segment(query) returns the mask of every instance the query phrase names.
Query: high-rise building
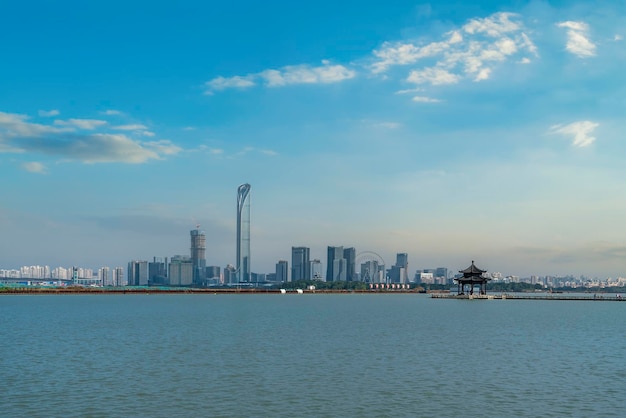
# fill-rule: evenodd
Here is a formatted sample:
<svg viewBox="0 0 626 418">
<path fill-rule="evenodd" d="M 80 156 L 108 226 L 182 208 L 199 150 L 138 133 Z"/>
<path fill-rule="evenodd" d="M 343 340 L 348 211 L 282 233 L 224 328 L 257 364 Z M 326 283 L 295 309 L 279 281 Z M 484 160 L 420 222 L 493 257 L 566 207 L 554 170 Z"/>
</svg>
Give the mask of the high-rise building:
<svg viewBox="0 0 626 418">
<path fill-rule="evenodd" d="M 101 267 L 98 271 L 98 278 L 101 286 L 107 286 L 111 285 L 110 271 L 109 267 Z"/>
<path fill-rule="evenodd" d="M 230 264 L 228 264 L 224 269 L 224 284 L 234 284 L 238 282 L 238 280 L 235 267 Z"/>
<path fill-rule="evenodd" d="M 207 266 L 205 270 L 206 274 L 207 279 L 219 278 L 221 270 L 219 266 Z"/>
<path fill-rule="evenodd" d="M 243 282 L 251 282 L 250 271 L 251 273 L 250 264 L 250 193 L 251 185 L 246 183 L 239 186 L 237 192 L 237 243 L 236 252 L 237 260 L 236 268 L 238 281 Z"/>
<path fill-rule="evenodd" d="M 166 285 L 168 282 L 167 278 L 168 276 L 168 259 L 166 258 L 154 257 L 152 262 L 148 262 L 148 268 L 149 280 L 150 284 L 161 285 Z"/>
<path fill-rule="evenodd" d="M 379 264 L 378 260 L 369 260 L 360 265 L 361 272 L 360 276 L 360 280 L 367 283 L 385 283 L 384 276 L 384 265 Z"/>
<path fill-rule="evenodd" d="M 323 280 L 323 267 L 321 262 L 319 259 L 315 259 L 310 261 L 310 269 L 311 279 L 316 280 Z"/>
<path fill-rule="evenodd" d="M 206 237 L 204 232 L 199 230 L 199 225 L 198 228 L 190 231 L 191 243 L 191 259 L 193 267 L 193 282 L 200 285 L 204 280 L 206 276 L 205 275 L 206 260 L 205 256 L 206 248 Z"/>
<path fill-rule="evenodd" d="M 170 286 L 190 286 L 193 282 L 193 274 L 194 270 L 191 258 L 184 256 L 177 255 L 172 257 L 169 266 L 169 272 L 168 277 Z"/>
<path fill-rule="evenodd" d="M 113 286 L 124 286 L 128 284 L 127 280 L 125 280 L 124 275 L 124 268 L 119 266 L 113 270 Z"/>
<path fill-rule="evenodd" d="M 389 278 L 391 283 L 400 283 L 404 284 L 408 282 L 408 253 L 398 253 L 396 257 L 396 263 L 389 271 Z"/>
<path fill-rule="evenodd" d="M 307 247 L 292 247 L 292 261 L 291 276 L 291 280 L 295 281 L 298 280 L 311 280 L 310 259 L 309 261 L 310 249 Z"/>
<path fill-rule="evenodd" d="M 276 281 L 279 282 L 286 282 L 290 281 L 288 275 L 288 262 L 285 260 L 280 260 L 276 265 Z"/>
<path fill-rule="evenodd" d="M 343 257 L 346 261 L 346 281 L 352 281 L 356 279 L 356 271 L 355 267 L 356 253 L 354 246 L 343 250 Z"/>
<path fill-rule="evenodd" d="M 129 286 L 147 286 L 149 277 L 148 272 L 148 261 L 132 261 L 128 263 L 128 282 L 127 282 Z"/>
<path fill-rule="evenodd" d="M 342 246 L 336 247 L 329 246 L 327 252 L 327 268 L 326 281 L 345 281 L 347 277 L 346 272 L 346 260 L 344 257 L 344 250 Z"/>
<path fill-rule="evenodd" d="M 448 282 L 448 269 L 444 267 L 439 267 L 435 269 L 435 277 L 439 278 L 440 279 L 444 279 L 443 282 L 445 284 L 449 283 Z"/>
</svg>

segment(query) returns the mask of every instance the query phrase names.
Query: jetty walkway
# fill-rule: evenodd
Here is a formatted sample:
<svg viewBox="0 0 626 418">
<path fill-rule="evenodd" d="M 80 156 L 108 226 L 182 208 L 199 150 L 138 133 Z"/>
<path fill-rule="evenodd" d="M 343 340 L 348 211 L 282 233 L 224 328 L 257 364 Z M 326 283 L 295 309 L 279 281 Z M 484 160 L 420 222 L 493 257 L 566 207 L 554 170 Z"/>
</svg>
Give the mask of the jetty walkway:
<svg viewBox="0 0 626 418">
<path fill-rule="evenodd" d="M 438 299 L 450 299 L 473 300 L 559 300 L 582 301 L 626 301 L 626 298 L 622 298 L 621 295 L 591 294 L 574 295 L 570 294 L 565 295 L 561 294 L 533 294 L 529 295 L 511 294 L 504 293 L 500 294 L 474 295 L 459 295 L 447 293 L 431 293 L 431 298 Z"/>
</svg>

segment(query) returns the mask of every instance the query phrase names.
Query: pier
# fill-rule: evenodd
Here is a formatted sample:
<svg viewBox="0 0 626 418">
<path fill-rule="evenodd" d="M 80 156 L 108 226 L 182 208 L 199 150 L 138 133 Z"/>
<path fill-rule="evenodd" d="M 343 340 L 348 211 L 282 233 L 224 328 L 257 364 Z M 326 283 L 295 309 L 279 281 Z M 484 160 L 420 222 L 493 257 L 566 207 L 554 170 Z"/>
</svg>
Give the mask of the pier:
<svg viewBox="0 0 626 418">
<path fill-rule="evenodd" d="M 531 294 L 527 295 L 511 294 L 504 293 L 500 294 L 483 294 L 479 295 L 465 294 L 458 295 L 447 293 L 432 293 L 430 298 L 439 299 L 449 299 L 472 300 L 559 300 L 582 301 L 625 301 L 626 299 L 622 298 L 621 295 L 615 295 L 596 294 L 592 295 L 588 294 L 577 295 L 549 294 Z"/>
</svg>

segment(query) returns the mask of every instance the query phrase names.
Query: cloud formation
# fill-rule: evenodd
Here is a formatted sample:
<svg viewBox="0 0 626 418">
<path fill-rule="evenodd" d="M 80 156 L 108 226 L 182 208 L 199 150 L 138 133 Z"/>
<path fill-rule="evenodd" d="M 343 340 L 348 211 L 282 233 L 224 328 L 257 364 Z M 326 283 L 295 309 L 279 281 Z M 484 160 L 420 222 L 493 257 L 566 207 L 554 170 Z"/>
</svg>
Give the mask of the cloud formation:
<svg viewBox="0 0 626 418">
<path fill-rule="evenodd" d="M 597 139 L 591 135 L 595 129 L 599 126 L 599 123 L 586 120 L 584 121 L 579 121 L 564 125 L 555 125 L 550 128 L 549 133 L 554 134 L 559 134 L 573 137 L 572 145 L 579 147 L 585 147 L 590 145 Z"/>
<path fill-rule="evenodd" d="M 55 125 L 64 126 L 70 126 L 86 130 L 94 130 L 99 127 L 106 125 L 108 122 L 103 120 L 87 119 L 69 119 L 67 120 L 55 120 L 54 123 Z"/>
<path fill-rule="evenodd" d="M 385 42 L 380 49 L 373 51 L 375 60 L 370 69 L 375 75 L 387 72 L 396 66 L 414 65 L 423 60 L 427 60 L 430 65 L 411 70 L 406 80 L 411 83 L 436 85 L 455 84 L 466 78 L 476 82 L 489 79 L 498 63 L 504 62 L 515 56 L 519 57 L 516 62 L 531 63 L 530 56 L 537 56 L 537 48 L 526 33 L 518 15 L 511 13 L 496 13 L 488 17 L 472 19 L 458 29 L 444 34 L 444 40 L 421 45 L 411 42 Z"/>
<path fill-rule="evenodd" d="M 29 122 L 29 116 L 0 112 L 0 152 L 34 153 L 89 163 L 141 163 L 154 159 L 160 159 L 167 155 L 172 155 L 182 151 L 179 147 L 166 140 L 143 142 L 132 139 L 123 134 L 114 134 L 106 132 L 91 132 L 109 126 L 107 121 L 87 119 L 81 119 L 55 120 L 53 125 L 40 124 Z M 33 172 L 41 172 L 44 166 L 38 166 L 39 163 L 28 163 L 22 167 Z"/>
<path fill-rule="evenodd" d="M 590 41 L 588 35 L 589 27 L 586 23 L 578 21 L 565 21 L 556 24 L 558 27 L 567 29 L 567 37 L 566 50 L 571 53 L 579 57 L 584 58 L 596 55 L 596 45 Z"/>
<path fill-rule="evenodd" d="M 326 84 L 339 82 L 345 80 L 350 79 L 356 76 L 356 72 L 342 65 L 334 65 L 324 59 L 321 66 L 299 65 L 292 65 L 283 67 L 279 69 L 269 69 L 253 74 L 249 74 L 245 76 L 235 76 L 227 78 L 221 76 L 213 79 L 205 83 L 205 94 L 212 94 L 217 91 L 233 88 L 243 89 L 255 86 L 259 82 L 268 87 L 280 87 L 297 84 Z"/>
<path fill-rule="evenodd" d="M 60 114 L 60 111 L 55 109 L 47 111 L 43 110 L 39 110 L 38 115 L 42 117 L 51 117 L 56 116 Z"/>
<path fill-rule="evenodd" d="M 44 164 L 37 162 L 26 162 L 22 164 L 22 168 L 27 171 L 33 173 L 41 174 L 45 174 L 46 172 L 46 168 Z"/>
</svg>

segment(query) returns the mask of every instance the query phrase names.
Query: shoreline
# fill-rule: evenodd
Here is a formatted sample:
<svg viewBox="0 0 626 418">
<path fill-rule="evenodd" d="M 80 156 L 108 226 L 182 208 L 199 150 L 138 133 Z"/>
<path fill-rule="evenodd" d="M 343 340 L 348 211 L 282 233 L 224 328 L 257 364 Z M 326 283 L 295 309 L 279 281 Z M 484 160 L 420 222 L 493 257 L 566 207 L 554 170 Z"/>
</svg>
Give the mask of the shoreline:
<svg viewBox="0 0 626 418">
<path fill-rule="evenodd" d="M 392 294 L 396 293 L 411 294 L 425 294 L 414 289 L 362 290 L 318 289 L 314 290 L 300 289 L 287 290 L 283 292 L 279 289 L 258 289 L 254 288 L 232 289 L 225 288 L 215 289 L 191 288 L 187 289 L 175 288 L 171 289 L 163 288 L 0 288 L 0 295 L 25 294 L 135 294 L 286 294 L 314 294 L 318 293 L 325 294 L 347 294 L 351 293 L 368 294 Z"/>
</svg>

